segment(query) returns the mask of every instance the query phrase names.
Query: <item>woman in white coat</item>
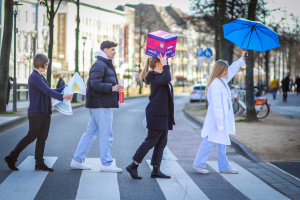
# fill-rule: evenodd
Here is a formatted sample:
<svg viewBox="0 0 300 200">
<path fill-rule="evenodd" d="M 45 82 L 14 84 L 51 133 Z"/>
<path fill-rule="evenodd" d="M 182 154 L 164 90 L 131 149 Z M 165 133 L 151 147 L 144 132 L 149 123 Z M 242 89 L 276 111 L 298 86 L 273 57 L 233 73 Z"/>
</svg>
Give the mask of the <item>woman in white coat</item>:
<svg viewBox="0 0 300 200">
<path fill-rule="evenodd" d="M 247 55 L 247 50 L 245 50 L 242 57 L 233 63 L 229 66 L 225 61 L 219 60 L 215 63 L 214 67 L 208 80 L 207 86 L 205 91 L 209 104 L 206 117 L 201 134 L 203 140 L 198 151 L 197 155 L 193 164 L 193 168 L 198 172 L 204 174 L 208 174 L 209 172 L 206 168 L 205 164 L 210 155 L 211 150 L 215 143 L 217 144 L 217 149 L 218 165 L 220 173 L 227 173 L 236 174 L 240 172 L 236 169 L 233 169 L 229 163 L 226 154 L 226 145 L 231 145 L 229 134 L 235 135 L 235 122 L 231 99 L 231 95 L 230 90 L 227 84 L 235 75 L 239 71 L 240 67 L 245 65 L 245 58 Z"/>
</svg>

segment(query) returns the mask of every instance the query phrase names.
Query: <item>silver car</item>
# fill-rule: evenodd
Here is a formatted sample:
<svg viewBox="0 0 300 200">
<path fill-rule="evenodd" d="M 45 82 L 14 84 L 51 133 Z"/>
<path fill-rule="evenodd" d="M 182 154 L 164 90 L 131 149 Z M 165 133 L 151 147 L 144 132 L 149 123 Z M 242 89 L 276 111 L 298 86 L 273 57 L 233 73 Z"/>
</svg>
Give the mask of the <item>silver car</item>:
<svg viewBox="0 0 300 200">
<path fill-rule="evenodd" d="M 199 101 L 199 102 L 207 100 L 206 99 L 205 93 L 206 85 L 208 84 L 204 83 L 206 84 L 194 84 L 190 94 L 190 102 Z"/>
</svg>

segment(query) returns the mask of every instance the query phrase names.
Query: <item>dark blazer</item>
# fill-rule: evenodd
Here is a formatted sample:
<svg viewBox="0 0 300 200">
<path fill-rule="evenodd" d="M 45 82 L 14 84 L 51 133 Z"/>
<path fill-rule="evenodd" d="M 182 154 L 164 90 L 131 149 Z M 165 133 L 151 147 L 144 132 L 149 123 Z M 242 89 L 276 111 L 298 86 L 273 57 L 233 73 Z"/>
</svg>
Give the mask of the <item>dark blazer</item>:
<svg viewBox="0 0 300 200">
<path fill-rule="evenodd" d="M 39 74 L 37 70 L 34 70 L 31 74 L 28 81 L 29 97 L 29 101 L 30 103 L 28 108 L 28 112 L 31 113 L 35 112 L 44 113 L 52 113 L 52 108 L 51 99 L 50 97 L 57 99 L 61 101 L 63 100 L 63 94 L 60 94 L 64 88 L 64 87 L 56 89 L 50 89 L 49 84 L 44 77 L 44 76 Z"/>
<path fill-rule="evenodd" d="M 173 92 L 173 88 L 170 82 L 171 78 L 170 69 L 168 65 L 164 65 L 163 68 L 163 72 L 161 73 L 154 71 L 149 72 L 146 78 L 146 84 L 151 84 L 151 92 L 149 96 L 150 101 L 146 108 L 146 112 L 147 128 L 151 130 L 172 130 L 175 124 L 174 117 L 174 111 Z"/>
<path fill-rule="evenodd" d="M 118 100 L 119 102 L 119 93 L 112 90 L 112 86 L 118 84 L 117 76 L 113 65 L 112 60 L 104 58 L 99 56 L 92 66 L 89 73 L 89 78 L 87 82 L 86 105 L 87 108 L 119 108 Z"/>
<path fill-rule="evenodd" d="M 285 91 L 289 91 L 289 81 L 290 81 L 289 77 L 286 77 L 282 80 L 281 84 L 282 82 L 282 90 Z"/>
</svg>

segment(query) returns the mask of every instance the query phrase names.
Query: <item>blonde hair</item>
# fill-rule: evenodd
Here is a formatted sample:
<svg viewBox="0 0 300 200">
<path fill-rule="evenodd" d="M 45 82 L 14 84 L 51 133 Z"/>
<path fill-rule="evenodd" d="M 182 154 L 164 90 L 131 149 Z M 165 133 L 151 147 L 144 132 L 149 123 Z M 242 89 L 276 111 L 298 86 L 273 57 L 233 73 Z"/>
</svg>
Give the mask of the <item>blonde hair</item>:
<svg viewBox="0 0 300 200">
<path fill-rule="evenodd" d="M 161 62 L 160 61 L 158 58 L 152 57 L 148 57 L 146 62 L 145 66 L 140 75 L 140 79 L 141 81 L 145 81 L 146 78 L 149 72 L 149 66 L 153 71 L 157 62 Z"/>
<path fill-rule="evenodd" d="M 211 83 L 215 78 L 220 77 L 225 70 L 229 70 L 228 69 L 229 66 L 227 62 L 222 60 L 217 60 L 215 64 L 209 77 L 207 85 L 205 90 L 205 94 L 207 97 L 207 92 L 209 87 Z"/>
</svg>

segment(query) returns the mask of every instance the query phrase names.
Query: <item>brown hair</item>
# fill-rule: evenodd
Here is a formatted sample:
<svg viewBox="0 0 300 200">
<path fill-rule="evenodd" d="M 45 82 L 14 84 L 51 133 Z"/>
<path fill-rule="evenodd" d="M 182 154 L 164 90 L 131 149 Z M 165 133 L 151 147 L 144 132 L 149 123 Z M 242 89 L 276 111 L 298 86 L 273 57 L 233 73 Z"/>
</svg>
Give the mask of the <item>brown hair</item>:
<svg viewBox="0 0 300 200">
<path fill-rule="evenodd" d="M 150 56 L 152 57 L 148 57 L 146 62 L 145 66 L 140 75 L 140 80 L 143 81 L 145 80 L 149 72 L 149 66 L 153 71 L 157 62 L 159 62 L 161 61 L 157 58 Z"/>
<path fill-rule="evenodd" d="M 227 62 L 222 60 L 217 60 L 213 68 L 209 78 L 208 81 L 205 91 L 205 95 L 207 96 L 207 93 L 209 86 L 214 79 L 221 76 L 224 71 L 229 69 L 228 68 L 229 66 Z"/>
<path fill-rule="evenodd" d="M 34 67 L 34 68 L 38 69 L 39 68 L 44 68 L 44 66 L 47 62 L 48 64 L 50 60 L 49 59 L 46 55 L 42 54 L 37 54 L 34 58 L 34 63 L 33 61 Z"/>
<path fill-rule="evenodd" d="M 103 41 L 100 46 L 100 48 L 102 51 L 106 48 L 109 48 L 107 49 L 114 47 L 115 47 L 119 44 L 111 41 L 107 40 L 105 41 Z"/>
</svg>

